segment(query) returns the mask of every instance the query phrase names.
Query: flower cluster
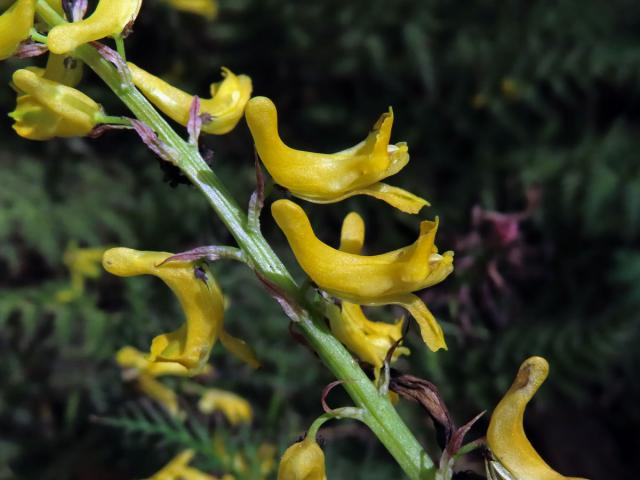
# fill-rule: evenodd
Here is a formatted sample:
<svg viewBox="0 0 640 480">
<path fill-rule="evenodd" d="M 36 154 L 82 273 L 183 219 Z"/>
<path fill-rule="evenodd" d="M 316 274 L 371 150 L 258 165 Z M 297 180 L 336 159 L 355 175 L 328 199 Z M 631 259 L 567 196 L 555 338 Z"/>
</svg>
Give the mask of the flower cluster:
<svg viewBox="0 0 640 480">
<path fill-rule="evenodd" d="M 286 236 L 301 267 L 319 287 L 345 302 L 344 326 L 332 325 L 334 332 L 338 332 L 344 342 L 346 328 L 362 318 L 353 305 L 377 305 L 396 304 L 405 307 L 418 322 L 424 342 L 434 351 L 446 347 L 442 330 L 422 301 L 413 292 L 441 282 L 453 271 L 453 252 L 438 253 L 434 243 L 439 221 L 422 221 L 420 228 L 420 236 L 413 245 L 384 254 L 372 256 L 360 255 L 364 238 L 364 224 L 354 213 L 345 220 L 345 229 L 355 229 L 342 235 L 355 235 L 351 240 L 357 247 L 334 249 L 317 238 L 303 209 L 297 204 L 288 200 L 277 200 L 272 206 L 273 217 Z M 289 148 L 281 139 L 278 133 L 277 111 L 273 102 L 265 97 L 254 97 L 247 103 L 246 118 L 253 137 L 258 155 L 275 181 L 297 197 L 315 203 L 333 203 L 355 195 L 368 195 L 379 199 L 407 213 L 417 214 L 427 202 L 407 191 L 385 184 L 381 180 L 400 171 L 410 161 L 406 143 L 389 144 L 394 116 L 392 110 L 382 115 L 365 140 L 351 148 L 332 154 L 307 152 Z M 388 335 L 392 332 L 378 329 L 375 335 Z M 368 328 L 360 326 L 357 330 L 362 333 Z M 365 354 L 366 362 L 372 360 L 370 355 Z M 379 366 L 379 361 L 373 361 L 374 366 Z"/>
<path fill-rule="evenodd" d="M 15 121 L 13 128 L 20 136 L 32 140 L 46 140 L 57 137 L 88 136 L 99 124 L 108 124 L 115 118 L 105 115 L 101 106 L 75 87 L 82 77 L 82 65 L 76 50 L 86 44 L 108 37 L 120 39 L 127 33 L 139 12 L 143 0 L 101 0 L 88 18 L 73 18 L 73 22 L 63 22 L 51 28 L 46 37 L 46 48 L 50 53 L 46 69 L 30 68 L 16 71 L 13 76 L 13 86 L 17 92 L 17 107 L 10 115 Z M 241 118 L 252 90 L 251 79 L 245 75 L 236 75 L 226 68 L 222 68 L 222 82 L 213 83 L 210 88 L 211 98 L 201 101 L 204 133 L 219 134 L 231 132 Z M 167 83 L 129 62 L 132 81 L 158 108 L 175 121 L 186 126 L 194 97 Z M 17 0 L 0 18 L 0 60 L 19 54 L 21 48 L 29 43 L 34 27 L 37 0 Z M 211 18 L 215 17 L 218 5 L 212 0 L 170 0 L 170 4 L 177 9 L 186 10 Z M 48 8 L 52 9 L 54 15 L 65 16 L 61 0 L 47 0 Z"/>
<path fill-rule="evenodd" d="M 442 329 L 421 299 L 412 292 L 431 286 L 444 280 L 453 270 L 453 253 L 449 251 L 439 254 L 434 243 L 439 221 L 422 221 L 419 238 L 411 245 L 383 254 L 368 256 L 332 248 L 317 238 L 303 209 L 297 204 L 289 200 L 278 200 L 272 204 L 272 213 L 276 222 L 284 232 L 295 255 L 302 268 L 317 285 L 332 295 L 345 301 L 361 305 L 401 305 L 417 320 L 424 343 L 433 351 L 446 347 Z"/>
<path fill-rule="evenodd" d="M 429 202 L 409 192 L 382 182 L 403 169 L 410 162 L 407 143 L 391 143 L 394 110 L 383 113 L 363 141 L 338 153 L 320 153 L 297 150 L 286 145 L 279 135 L 277 106 L 267 97 L 251 97 L 253 86 L 249 77 L 221 67 L 222 81 L 210 84 L 210 98 L 202 99 L 178 88 L 124 59 L 123 38 L 130 32 L 143 0 L 99 0 L 92 13 L 84 19 L 87 2 L 54 0 L 17 0 L 0 17 L 0 60 L 49 52 L 46 68 L 24 68 L 13 72 L 12 83 L 17 95 L 13 129 L 22 137 L 33 140 L 91 135 L 99 125 L 133 127 L 156 152 L 177 164 L 179 159 L 171 157 L 173 150 L 143 121 L 107 116 L 100 105 L 76 88 L 81 81 L 84 53 L 97 51 L 116 68 L 123 91 L 130 93 L 137 89 L 166 116 L 188 129 L 191 151 L 196 152 L 199 133 L 221 135 L 232 131 L 244 115 L 261 161 L 275 182 L 297 199 L 327 205 L 358 195 L 370 196 L 408 214 L 418 214 Z M 440 219 L 420 221 L 418 238 L 412 244 L 379 255 L 364 255 L 365 221 L 353 211 L 343 221 L 338 249 L 319 240 L 303 207 L 290 199 L 280 199 L 272 203 L 271 212 L 303 270 L 319 289 L 340 301 L 340 306 L 324 301 L 306 303 L 303 291 L 299 291 L 300 310 L 322 305 L 333 335 L 355 356 L 372 366 L 378 379 L 385 364 L 411 352 L 402 345 L 404 316 L 392 323 L 376 322 L 368 319 L 361 306 L 400 305 L 416 320 L 424 343 L 432 351 L 447 348 L 442 328 L 416 292 L 444 281 L 453 272 L 453 251 L 439 252 L 435 242 Z M 85 279 L 98 276 L 98 260 L 109 273 L 123 277 L 150 275 L 158 278 L 175 294 L 186 320 L 173 331 L 154 336 L 147 353 L 126 345 L 115 355 L 126 379 L 134 380 L 139 389 L 179 419 L 183 414 L 177 393 L 157 379 L 163 376 L 192 377 L 206 372 L 211 351 L 218 340 L 232 353 L 256 369 L 260 364 L 248 344 L 224 331 L 224 296 L 215 278 L 199 255 L 134 250 L 129 248 L 81 249 L 71 246 L 64 259 L 72 278 L 70 290 L 59 293 L 59 301 L 71 301 L 83 292 Z M 550 468 L 529 443 L 522 426 L 525 407 L 549 373 L 546 360 L 534 356 L 524 362 L 512 386 L 493 413 L 486 440 L 495 458 L 489 465 L 519 480 L 567 479 Z M 278 480 L 326 480 L 324 453 L 314 438 L 324 415 L 316 421 L 305 438 L 289 447 L 281 458 Z M 232 393 L 191 384 L 201 396 L 197 407 L 204 415 L 220 411 L 232 425 L 251 422 L 254 415 L 249 402 Z M 154 479 L 213 480 L 217 478 L 188 466 L 195 453 L 186 449 L 154 475 Z M 434 385 L 412 378 L 404 387 L 404 394 L 440 408 L 442 403 Z M 211 19 L 218 13 L 216 0 L 164 0 L 172 7 Z M 259 236 L 262 183 L 251 202 L 250 218 L 246 222 L 233 218 L 246 237 Z M 282 305 L 292 309 L 279 286 L 262 277 L 263 272 L 246 251 L 235 249 L 235 257 L 252 267 Z M 267 446 L 257 456 L 262 462 L 259 474 L 267 477 L 273 468 L 274 447 Z M 471 423 L 448 436 L 447 452 L 455 455 Z M 343 416 L 364 421 L 364 408 L 341 408 Z M 53 20 L 46 36 L 37 30 L 36 15 Z M 108 37 L 115 40 L 119 54 L 97 41 Z M 392 383 L 388 376 L 376 394 L 383 399 Z M 234 457 L 238 472 L 248 473 L 244 457 Z M 447 410 L 440 409 L 449 430 L 454 431 Z M 138 94 L 139 103 L 149 104 Z M 504 235 L 513 236 L 512 226 Z M 223 452 L 214 442 L 214 451 Z"/>
</svg>

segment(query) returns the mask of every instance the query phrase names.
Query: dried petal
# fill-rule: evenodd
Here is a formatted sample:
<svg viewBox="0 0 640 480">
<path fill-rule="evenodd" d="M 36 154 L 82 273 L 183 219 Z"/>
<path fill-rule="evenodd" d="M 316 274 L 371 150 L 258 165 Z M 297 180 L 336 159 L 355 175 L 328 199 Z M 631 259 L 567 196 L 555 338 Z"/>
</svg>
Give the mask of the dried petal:
<svg viewBox="0 0 640 480">
<path fill-rule="evenodd" d="M 389 385 L 390 390 L 394 391 L 402 397 L 419 403 L 427 412 L 432 419 L 437 432 L 438 442 L 443 450 L 449 442 L 453 433 L 455 426 L 446 406 L 436 386 L 432 383 L 426 380 L 410 375 L 392 375 Z"/>
</svg>

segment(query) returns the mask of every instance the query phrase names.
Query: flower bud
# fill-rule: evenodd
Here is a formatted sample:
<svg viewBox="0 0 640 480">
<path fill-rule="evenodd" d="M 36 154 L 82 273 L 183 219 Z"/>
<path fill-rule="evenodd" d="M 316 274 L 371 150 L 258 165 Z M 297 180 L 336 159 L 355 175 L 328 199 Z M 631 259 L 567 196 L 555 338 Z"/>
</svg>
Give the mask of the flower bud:
<svg viewBox="0 0 640 480">
<path fill-rule="evenodd" d="M 33 140 L 45 140 L 57 137 L 67 137 L 84 136 L 90 133 L 97 123 L 102 115 L 102 108 L 88 96 L 78 90 L 47 79 L 27 69 L 22 69 L 15 72 L 12 77 L 13 83 L 19 92 L 16 109 L 8 115 L 15 120 L 13 128 L 22 137 Z"/>
<path fill-rule="evenodd" d="M 57 54 L 66 54 L 83 44 L 98 40 L 105 37 L 119 35 L 136 19 L 143 0 L 100 0 L 93 13 L 88 18 L 75 22 L 61 24 L 53 27 L 48 34 L 48 46 L 50 51 Z"/>
<path fill-rule="evenodd" d="M 286 450 L 281 459 L 278 472 L 277 480 L 326 480 L 325 463 L 324 453 L 315 440 L 308 437 L 303 440 L 292 445 Z"/>
<path fill-rule="evenodd" d="M 29 38 L 31 29 L 34 23 L 35 7 L 36 0 L 17 0 L 11 7 L 0 16 L 0 60 L 6 59 L 12 56 L 17 50 L 21 42 Z"/>
</svg>

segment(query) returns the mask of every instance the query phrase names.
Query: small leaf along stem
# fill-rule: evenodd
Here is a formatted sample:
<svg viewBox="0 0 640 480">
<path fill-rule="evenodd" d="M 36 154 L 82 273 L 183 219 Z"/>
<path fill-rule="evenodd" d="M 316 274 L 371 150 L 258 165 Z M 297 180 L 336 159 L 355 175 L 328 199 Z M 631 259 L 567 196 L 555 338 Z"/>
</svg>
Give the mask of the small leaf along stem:
<svg viewBox="0 0 640 480">
<path fill-rule="evenodd" d="M 182 139 L 137 89 L 106 59 L 91 45 L 82 45 L 74 53 L 97 74 L 132 112 L 140 123 L 148 127 L 171 154 L 171 159 L 203 194 L 235 239 L 239 247 L 258 274 L 298 303 L 301 307 L 298 325 L 308 342 L 325 364 L 340 381 L 362 414 L 362 419 L 392 455 L 410 480 L 432 480 L 436 474 L 433 462 L 412 434 L 387 397 L 379 394 L 376 388 L 342 344 L 332 335 L 316 305 L 310 304 L 304 298 L 304 293 L 298 286 L 291 275 L 260 232 L 250 228 L 247 216 L 200 154 L 197 147 Z M 38 0 L 36 10 L 39 18 L 51 27 L 66 21 L 44 0 Z"/>
</svg>

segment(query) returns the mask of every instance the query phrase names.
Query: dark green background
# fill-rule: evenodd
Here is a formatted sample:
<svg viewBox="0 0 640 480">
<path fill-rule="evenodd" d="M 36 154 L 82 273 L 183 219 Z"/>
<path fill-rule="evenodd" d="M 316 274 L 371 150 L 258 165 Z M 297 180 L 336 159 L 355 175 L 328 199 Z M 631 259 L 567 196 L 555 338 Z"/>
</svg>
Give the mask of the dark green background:
<svg viewBox="0 0 640 480">
<path fill-rule="evenodd" d="M 437 383 L 458 424 L 495 405 L 526 356 L 539 353 L 550 360 L 551 376 L 528 410 L 526 424 L 531 439 L 549 463 L 564 473 L 598 479 L 632 479 L 638 469 L 640 253 L 637 246 L 640 226 L 640 3 L 625 0 L 505 1 L 360 1 L 286 2 L 279 0 L 223 1 L 218 20 L 210 23 L 148 0 L 127 43 L 129 59 L 193 93 L 205 95 L 223 65 L 253 78 L 255 95 L 269 95 L 280 108 L 282 137 L 292 147 L 331 152 L 360 142 L 379 114 L 392 105 L 396 116 L 393 140 L 409 142 L 412 161 L 391 182 L 431 200 L 419 218 L 440 217 L 439 248 L 455 250 L 459 269 L 444 283 L 429 290 L 425 298 L 445 327 L 450 351 L 431 354 L 419 341 L 414 327 L 408 340 L 414 354 L 397 365 L 399 369 Z M 111 132 L 96 140 L 75 139 L 36 143 L 17 138 L 6 116 L 0 123 L 0 478 L 77 479 L 124 479 L 148 476 L 184 445 L 209 448 L 194 432 L 203 425 L 229 436 L 228 444 L 249 452 L 264 439 L 286 448 L 320 412 L 320 392 L 332 378 L 312 354 L 289 337 L 286 319 L 243 266 L 221 263 L 214 268 L 231 303 L 226 322 L 232 332 L 251 341 L 265 365 L 255 374 L 217 347 L 212 360 L 218 374 L 212 384 L 244 394 L 256 408 L 256 424 L 240 431 L 195 416 L 195 425 L 183 430 L 137 413 L 141 400 L 122 382 L 112 354 L 125 343 L 145 349 L 151 337 L 176 326 L 182 316 L 166 288 L 152 278 L 119 279 L 106 275 L 89 283 L 85 296 L 68 306 L 55 303 L 54 293 L 68 283 L 61 256 L 70 240 L 85 246 L 117 245 L 172 251 L 232 241 L 195 190 L 184 185 L 172 188 L 158 162 L 130 132 Z M 320 237 L 335 245 L 344 213 L 357 209 L 367 220 L 369 253 L 405 246 L 416 238 L 418 221 L 368 197 L 332 205 L 306 206 Z M 326 452 L 330 478 L 388 479 L 401 477 L 391 459 L 365 430 L 348 422 L 328 425 Z M 214 152 L 213 166 L 240 202 L 246 204 L 254 186 L 253 147 L 244 121 L 229 135 L 205 138 L 204 144 Z M 523 210 L 531 188 L 542 195 L 515 244 L 500 244 L 490 224 L 473 225 L 472 207 L 511 213 Z M 110 115 L 127 113 L 89 71 L 80 88 L 104 105 Z M 431 424 L 417 406 L 403 403 L 400 408 L 418 438 L 434 446 Z M 299 275 L 290 253 L 266 210 L 263 217 L 264 233 Z M 13 69 L 34 62 L 10 61 L 0 64 L 0 84 L 7 85 Z M 1 111 L 11 111 L 16 96 L 8 86 L 0 90 Z M 220 472 L 220 461 L 200 455 L 197 465 Z M 497 289 L 488 272 L 495 264 L 508 287 Z M 487 417 L 472 430 L 469 439 L 484 435 Z M 105 417 L 127 425 L 126 429 L 103 426 Z M 372 315 L 389 319 L 398 312 L 379 310 Z M 347 402 L 337 392 L 331 403 Z"/>
</svg>

